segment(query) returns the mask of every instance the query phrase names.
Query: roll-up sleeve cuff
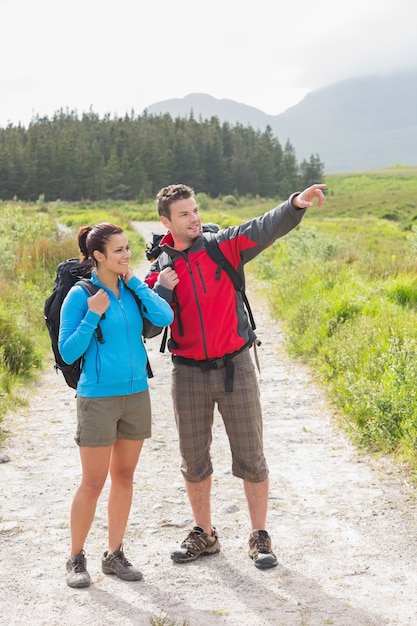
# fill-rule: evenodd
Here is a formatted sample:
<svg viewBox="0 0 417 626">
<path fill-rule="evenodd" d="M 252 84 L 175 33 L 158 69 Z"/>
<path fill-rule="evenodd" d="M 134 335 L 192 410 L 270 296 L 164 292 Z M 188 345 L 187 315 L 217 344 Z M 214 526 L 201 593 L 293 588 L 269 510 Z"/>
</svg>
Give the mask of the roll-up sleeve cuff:
<svg viewBox="0 0 417 626">
<path fill-rule="evenodd" d="M 292 194 L 291 195 L 288 201 L 291 208 L 294 211 L 298 214 L 304 214 L 306 210 L 306 208 L 299 208 L 294 206 L 293 204 L 293 200 L 296 196 L 300 195 L 301 192 L 296 192 Z"/>
<path fill-rule="evenodd" d="M 142 283 L 142 282 L 137 276 L 133 275 L 128 282 L 127 285 L 129 288 L 136 292 Z"/>
<path fill-rule="evenodd" d="M 154 287 L 154 291 L 162 298 L 167 302 L 170 303 L 172 302 L 172 298 L 173 292 L 172 290 L 168 288 L 158 284 L 157 283 Z"/>
<path fill-rule="evenodd" d="M 96 328 L 101 318 L 101 315 L 89 309 L 88 310 L 83 321 L 86 325 L 90 326 L 94 329 Z"/>
</svg>

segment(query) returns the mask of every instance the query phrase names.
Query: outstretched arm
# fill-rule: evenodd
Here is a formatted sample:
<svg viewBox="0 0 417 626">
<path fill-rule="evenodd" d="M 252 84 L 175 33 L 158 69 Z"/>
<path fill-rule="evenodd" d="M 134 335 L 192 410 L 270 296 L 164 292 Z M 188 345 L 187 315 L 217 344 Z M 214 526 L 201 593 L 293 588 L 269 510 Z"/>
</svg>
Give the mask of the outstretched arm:
<svg viewBox="0 0 417 626">
<path fill-rule="evenodd" d="M 325 197 L 322 190 L 326 188 L 326 184 L 314 184 L 292 198 L 292 205 L 299 209 L 303 209 L 314 206 L 314 200 L 317 198 L 318 207 L 321 207 L 324 203 Z"/>
</svg>

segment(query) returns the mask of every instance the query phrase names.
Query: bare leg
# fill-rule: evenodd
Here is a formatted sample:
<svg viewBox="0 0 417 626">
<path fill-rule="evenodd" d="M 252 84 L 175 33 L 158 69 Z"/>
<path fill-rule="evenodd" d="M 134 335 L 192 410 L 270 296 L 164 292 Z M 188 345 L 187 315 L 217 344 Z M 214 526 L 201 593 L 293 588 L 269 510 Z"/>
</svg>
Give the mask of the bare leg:
<svg viewBox="0 0 417 626">
<path fill-rule="evenodd" d="M 83 446 L 79 448 L 82 467 L 82 478 L 81 483 L 74 496 L 71 509 L 71 556 L 80 553 L 84 548 L 84 544 L 92 523 L 96 508 L 97 501 L 102 490 L 107 477 L 111 450 L 111 446 L 105 447 L 87 447 Z"/>
<path fill-rule="evenodd" d="M 196 525 L 201 527 L 209 534 L 211 534 L 212 527 L 211 516 L 211 504 L 210 500 L 211 494 L 211 488 L 212 480 L 210 476 L 200 482 L 195 483 L 186 481 L 186 486 L 189 499 L 193 513 L 195 522 Z"/>
<path fill-rule="evenodd" d="M 256 483 L 247 481 L 244 481 L 244 488 L 247 501 L 250 519 L 251 520 L 252 530 L 265 529 L 268 508 L 269 490 L 269 482 L 267 478 L 264 481 Z"/>
<path fill-rule="evenodd" d="M 118 439 L 112 447 L 110 463 L 110 468 L 111 484 L 108 503 L 109 537 L 109 543 L 108 550 L 109 554 L 119 549 L 123 541 L 131 506 L 133 490 L 133 480 L 134 474 L 143 444 L 143 440 L 138 441 L 134 441 L 123 439 Z"/>
</svg>

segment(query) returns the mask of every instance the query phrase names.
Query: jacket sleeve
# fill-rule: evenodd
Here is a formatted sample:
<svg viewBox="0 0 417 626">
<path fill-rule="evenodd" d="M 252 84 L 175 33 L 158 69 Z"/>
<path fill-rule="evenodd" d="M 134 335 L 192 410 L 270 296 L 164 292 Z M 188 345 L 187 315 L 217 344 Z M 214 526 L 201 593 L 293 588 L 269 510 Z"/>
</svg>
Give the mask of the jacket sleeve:
<svg viewBox="0 0 417 626">
<path fill-rule="evenodd" d="M 100 315 L 88 309 L 87 303 L 88 295 L 82 287 L 75 285 L 69 292 L 64 300 L 61 308 L 58 344 L 59 350 L 63 359 L 66 363 L 71 364 L 86 352 L 95 331 L 100 320 Z"/>
<path fill-rule="evenodd" d="M 137 276 L 133 276 L 128 282 L 127 285 L 140 299 L 144 308 L 144 316 L 151 321 L 154 325 L 163 327 L 171 324 L 174 317 L 173 311 L 169 303 L 163 297 L 148 287 L 146 283 L 141 281 Z M 165 289 L 164 291 L 170 292 L 169 290 Z"/>
<path fill-rule="evenodd" d="M 159 284 L 157 284 L 158 276 L 161 270 L 158 259 L 152 263 L 145 278 L 145 282 L 147 286 L 151 289 L 167 302 L 172 304 L 173 298 L 173 291 Z"/>
<path fill-rule="evenodd" d="M 220 231 L 218 241 L 227 257 L 227 248 L 234 258 L 237 253 L 241 261 L 244 264 L 256 257 L 258 254 L 268 247 L 276 240 L 285 235 L 299 225 L 306 209 L 297 209 L 292 205 L 291 201 L 295 194 L 293 194 L 287 201 L 281 204 L 259 217 L 254 218 L 245 222 L 239 226 L 229 228 L 224 231 Z"/>
</svg>

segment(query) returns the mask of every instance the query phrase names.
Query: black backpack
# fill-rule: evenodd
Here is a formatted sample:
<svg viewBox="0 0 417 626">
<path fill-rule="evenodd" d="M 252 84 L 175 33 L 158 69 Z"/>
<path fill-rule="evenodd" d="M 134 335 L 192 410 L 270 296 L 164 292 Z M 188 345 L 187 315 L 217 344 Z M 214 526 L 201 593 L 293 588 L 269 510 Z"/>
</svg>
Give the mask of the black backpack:
<svg viewBox="0 0 417 626">
<path fill-rule="evenodd" d="M 91 297 L 98 291 L 98 287 L 90 280 L 92 265 L 88 263 L 83 263 L 75 258 L 71 258 L 58 265 L 52 292 L 44 302 L 44 318 L 50 337 L 52 349 L 55 361 L 54 367 L 57 372 L 61 371 L 68 386 L 76 390 L 84 359 L 83 355 L 73 363 L 69 365 L 62 359 L 58 347 L 58 343 L 60 320 L 60 312 L 62 304 L 68 292 L 76 283 L 80 283 Z M 154 337 L 162 332 L 162 327 L 154 326 L 147 318 L 143 316 L 144 308 L 141 301 L 135 293 L 127 287 L 134 297 L 137 303 L 143 318 L 143 329 L 142 333 L 144 338 Z M 104 343 L 104 337 L 99 323 L 95 331 L 98 343 Z M 148 359 L 147 362 L 147 371 L 149 379 L 154 376 Z"/>
<path fill-rule="evenodd" d="M 96 293 L 99 289 L 90 281 L 91 273 L 91 264 L 79 262 L 79 259 L 71 258 L 59 264 L 57 268 L 56 275 L 52 292 L 45 301 L 44 308 L 44 315 L 45 321 L 50 337 L 53 354 L 55 359 L 55 363 L 54 367 L 57 372 L 61 371 L 67 384 L 72 388 L 76 389 L 82 367 L 83 356 L 81 357 L 72 364 L 68 364 L 63 361 L 58 348 L 58 342 L 60 319 L 60 312 L 62 304 L 67 294 L 73 285 L 80 282 L 90 296 Z M 103 339 L 99 325 L 95 331 L 97 336 L 98 341 L 102 343 Z"/>
</svg>

